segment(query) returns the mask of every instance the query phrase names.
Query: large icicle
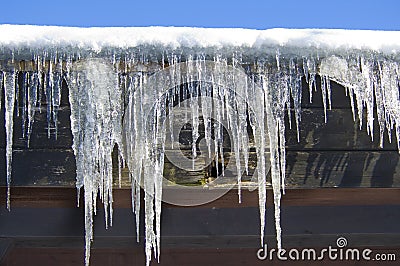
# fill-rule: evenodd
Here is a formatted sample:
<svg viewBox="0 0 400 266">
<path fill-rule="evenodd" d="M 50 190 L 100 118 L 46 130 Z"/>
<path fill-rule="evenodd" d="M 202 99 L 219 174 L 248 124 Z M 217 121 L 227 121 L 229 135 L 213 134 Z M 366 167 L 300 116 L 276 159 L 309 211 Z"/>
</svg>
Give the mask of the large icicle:
<svg viewBox="0 0 400 266">
<path fill-rule="evenodd" d="M 254 140 L 256 145 L 257 161 L 257 177 L 259 201 L 260 225 L 260 236 L 261 246 L 265 245 L 264 244 L 265 222 L 266 216 L 266 199 L 267 195 L 266 190 L 266 181 L 267 169 L 269 169 L 269 164 L 266 160 L 266 154 L 269 142 L 268 133 L 265 123 L 265 91 L 256 84 L 255 84 L 254 77 L 248 88 L 249 120 L 253 132 Z"/>
<path fill-rule="evenodd" d="M 13 119 L 14 115 L 15 95 L 16 74 L 14 68 L 4 72 L 4 84 L 5 106 L 5 116 L 6 138 L 6 168 L 7 190 L 7 209 L 10 210 L 10 188 L 11 184 L 12 164 L 12 157 L 13 135 Z"/>
<path fill-rule="evenodd" d="M 282 85 L 279 76 L 277 81 L 273 79 L 277 77 L 272 77 L 272 81 L 269 77 L 264 76 L 262 81 L 265 95 L 267 125 L 270 143 L 270 150 L 271 172 L 275 212 L 275 224 L 277 236 L 276 235 L 278 249 L 281 249 L 281 238 L 280 215 L 281 183 L 280 154 L 279 136 L 280 128 L 285 125 L 280 124 L 280 116 L 277 112 L 283 113 L 284 109 L 279 102 L 279 98 L 276 98 L 283 88 L 279 86 Z"/>
<path fill-rule="evenodd" d="M 93 216 L 96 212 L 96 203 L 98 195 L 103 202 L 105 211 L 105 222 L 107 227 L 109 223 L 112 225 L 112 205 L 113 201 L 112 192 L 113 179 L 112 178 L 112 161 L 111 154 L 115 145 L 122 149 L 121 133 L 122 135 L 122 93 L 118 85 L 118 77 L 113 68 L 112 65 L 101 59 L 88 59 L 76 63 L 73 67 L 68 82 L 70 90 L 71 118 L 71 128 L 73 135 L 73 149 L 76 157 L 77 173 L 77 186 L 78 190 L 84 185 L 84 196 L 86 244 L 86 252 L 85 261 L 87 266 L 89 263 L 91 242 L 93 239 Z"/>
</svg>

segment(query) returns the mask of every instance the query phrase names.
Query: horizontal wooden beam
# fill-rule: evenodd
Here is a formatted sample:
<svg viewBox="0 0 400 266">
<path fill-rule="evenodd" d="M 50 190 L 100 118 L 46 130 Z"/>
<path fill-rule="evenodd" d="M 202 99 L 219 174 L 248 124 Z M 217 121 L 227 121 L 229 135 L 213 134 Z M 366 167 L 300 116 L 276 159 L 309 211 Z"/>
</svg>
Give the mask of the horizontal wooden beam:
<svg viewBox="0 0 400 266">
<path fill-rule="evenodd" d="M 386 205 L 400 205 L 400 188 L 323 188 L 319 189 L 288 189 L 282 199 L 282 206 L 363 206 Z M 54 187 L 16 187 L 11 189 L 11 206 L 18 207 L 41 208 L 62 207 L 73 208 L 77 207 L 77 194 L 76 189 L 72 188 Z M 189 206 L 186 208 L 231 208 L 254 207 L 258 207 L 258 194 L 257 190 L 250 191 L 246 188 L 242 188 L 242 203 L 238 204 L 238 193 L 237 189 L 232 189 L 217 199 L 202 205 L 194 206 Z M 193 189 L 171 188 L 165 188 L 164 193 L 177 195 L 175 199 L 190 204 L 190 201 L 194 201 L 198 198 L 204 198 L 204 193 L 207 193 L 207 189 L 198 188 L 194 193 Z M 131 202 L 130 189 L 114 189 L 114 208 L 131 208 Z M 0 203 L 4 208 L 5 204 L 6 187 L 0 187 L 0 195 L 4 195 L 0 199 Z M 272 190 L 268 188 L 267 197 L 267 205 L 272 207 Z M 183 207 L 166 203 L 164 203 L 164 207 L 170 208 Z"/>
</svg>

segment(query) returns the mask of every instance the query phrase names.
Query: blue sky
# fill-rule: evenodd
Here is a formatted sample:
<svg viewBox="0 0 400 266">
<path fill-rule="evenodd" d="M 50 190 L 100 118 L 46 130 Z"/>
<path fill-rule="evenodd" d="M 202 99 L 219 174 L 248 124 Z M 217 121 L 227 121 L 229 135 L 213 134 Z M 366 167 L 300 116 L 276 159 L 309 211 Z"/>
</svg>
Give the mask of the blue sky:
<svg viewBox="0 0 400 266">
<path fill-rule="evenodd" d="M 400 30 L 400 0 L 368 0 L 360 1 L 352 0 L 320 1 L 282 0 L 278 1 L 258 0 L 229 0 L 200 0 L 194 1 L 186 0 L 116 0 L 112 1 L 58 0 L 43 0 L 25 1 L 2 0 L 0 7 L 0 24 L 21 24 L 54 25 L 87 27 L 98 26 L 184 26 L 207 27 L 233 27 L 262 29 L 278 27 L 293 28 L 334 28 L 359 29 Z"/>
</svg>

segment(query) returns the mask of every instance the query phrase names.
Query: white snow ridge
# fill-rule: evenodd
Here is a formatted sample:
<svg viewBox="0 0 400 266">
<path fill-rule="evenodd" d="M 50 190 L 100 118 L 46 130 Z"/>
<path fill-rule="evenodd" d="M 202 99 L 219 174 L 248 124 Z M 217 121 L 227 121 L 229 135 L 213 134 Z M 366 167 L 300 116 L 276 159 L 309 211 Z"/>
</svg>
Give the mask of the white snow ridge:
<svg viewBox="0 0 400 266">
<path fill-rule="evenodd" d="M 68 83 L 74 151 L 76 158 L 76 187 L 84 190 L 84 197 L 86 240 L 86 265 L 89 265 L 90 248 L 93 237 L 92 223 L 98 197 L 104 202 L 106 226 L 112 225 L 112 150 L 117 144 L 120 156 L 119 167 L 128 166 L 132 185 L 132 204 L 139 232 L 140 190 L 144 189 L 145 209 L 145 249 L 148 266 L 153 254 L 159 260 L 161 228 L 160 223 L 164 157 L 166 140 L 175 138 L 170 123 L 173 109 L 177 102 L 188 99 L 184 105 L 192 114 L 193 142 L 198 139 L 199 116 L 204 118 L 207 151 L 212 157 L 221 158 L 223 137 L 221 126 L 213 121 L 226 121 L 231 134 L 240 201 L 241 174 L 246 171 L 249 158 L 247 128 L 252 128 L 257 156 L 257 172 L 261 226 L 260 233 L 263 246 L 266 203 L 266 174 L 270 164 L 275 210 L 277 245 L 281 249 L 280 199 L 285 187 L 285 114 L 290 115 L 290 109 L 294 109 L 294 118 L 298 132 L 301 125 L 301 108 L 302 78 L 308 82 L 311 96 L 316 87 L 316 78 L 320 77 L 325 114 L 332 100 L 330 82 L 334 81 L 344 86 L 350 98 L 354 117 L 365 123 L 368 133 L 373 136 L 374 108 L 377 112 L 381 146 L 386 132 L 395 131 L 398 145 L 400 138 L 400 32 L 306 29 L 302 30 L 280 29 L 259 30 L 156 27 L 130 28 L 83 28 L 0 25 L 0 80 L 4 89 L 6 139 L 7 185 L 11 183 L 13 120 L 16 90 L 22 90 L 25 96 L 23 118 L 27 126 L 24 130 L 29 143 L 36 108 L 43 90 L 46 96 L 49 128 L 57 128 L 57 113 L 60 103 L 63 79 Z M 24 81 L 21 88 L 15 78 L 22 74 Z M 363 121 L 363 108 L 367 112 L 367 121 Z M 187 90 L 181 90 L 181 84 L 187 84 Z M 25 61 L 25 67 L 21 68 L 20 61 Z M 194 144 L 193 157 L 197 156 Z"/>
</svg>

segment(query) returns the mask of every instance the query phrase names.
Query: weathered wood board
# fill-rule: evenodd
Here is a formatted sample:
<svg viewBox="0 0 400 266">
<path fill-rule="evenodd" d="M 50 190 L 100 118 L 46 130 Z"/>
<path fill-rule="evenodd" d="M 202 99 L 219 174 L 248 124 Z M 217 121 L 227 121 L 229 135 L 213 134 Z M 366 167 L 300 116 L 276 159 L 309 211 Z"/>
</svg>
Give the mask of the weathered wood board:
<svg viewBox="0 0 400 266">
<path fill-rule="evenodd" d="M 341 86 L 332 82 L 332 110 L 327 110 L 327 124 L 325 122 L 320 90 L 313 92 L 313 103 L 309 102 L 308 84 L 303 80 L 303 88 L 302 101 L 303 109 L 300 127 L 300 141 L 298 142 L 294 119 L 292 114 L 292 128 L 289 128 L 289 122 L 286 118 L 287 178 L 287 187 L 396 187 L 400 185 L 400 169 L 399 156 L 394 134 L 390 143 L 386 132 L 383 149 L 379 147 L 379 131 L 377 123 L 374 124 L 374 142 L 366 132 L 365 126 L 360 130 L 360 123 L 357 118 L 354 122 L 349 99 L 345 94 L 345 89 Z M 68 85 L 63 81 L 62 103 L 58 113 L 58 134 L 51 128 L 49 139 L 48 131 L 45 95 L 42 95 L 42 105 L 36 112 L 29 148 L 22 132 L 22 117 L 15 114 L 14 122 L 13 161 L 13 186 L 73 186 L 75 178 L 75 161 L 72 149 L 72 136 L 70 126 L 70 111 L 68 99 Z M 216 166 L 211 165 L 199 171 L 186 171 L 169 162 L 167 157 L 165 165 L 165 177 L 175 183 L 190 185 L 203 185 L 216 177 Z M 168 141 L 166 148 L 171 157 L 182 153 L 190 157 L 192 133 L 189 128 L 181 131 L 173 150 Z M 5 176 L 5 130 L 3 126 L 0 132 L 0 176 Z M 251 174 L 256 166 L 256 159 L 254 145 L 250 137 L 249 153 L 251 159 L 249 165 Z M 226 140 L 224 144 L 226 162 L 229 161 L 230 143 Z M 235 182 L 235 177 L 228 174 L 223 178 L 229 182 Z M 124 168 L 123 185 L 127 185 L 128 173 Z M 0 112 L 0 121 L 4 121 L 4 103 Z M 248 183 L 252 181 L 251 176 L 244 175 L 243 180 Z M 204 138 L 204 126 L 200 126 L 200 136 Z M 5 185 L 5 178 L 0 178 L 0 184 Z M 319 87 L 319 78 L 316 79 Z M 230 139 L 226 134 L 225 139 Z"/>
</svg>

